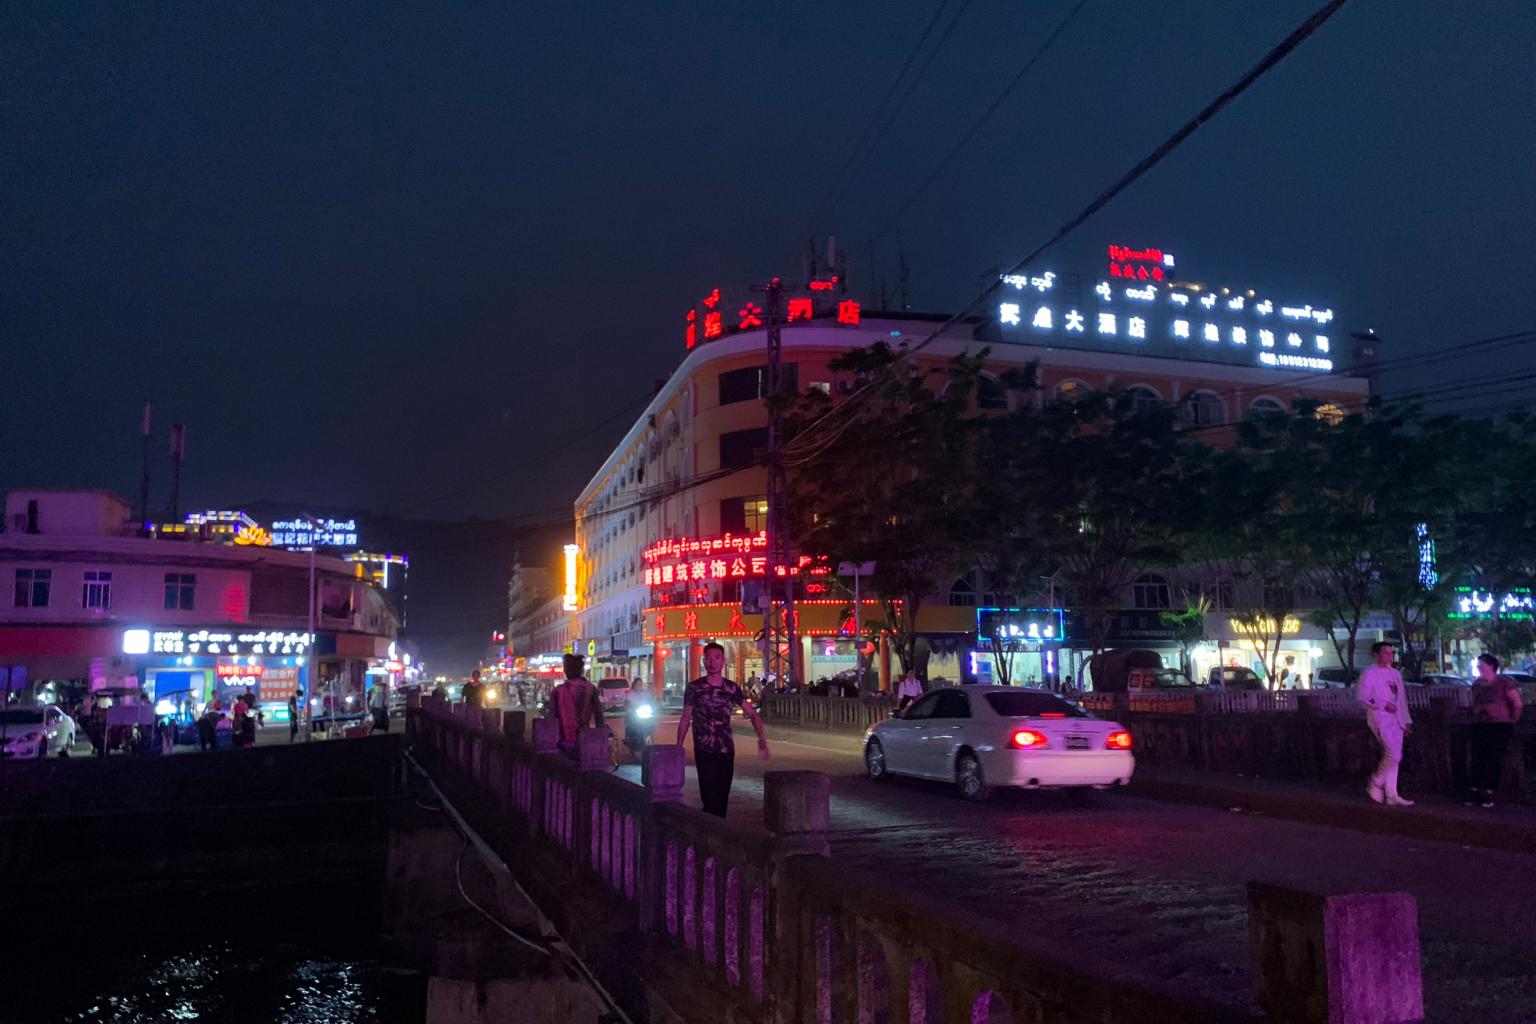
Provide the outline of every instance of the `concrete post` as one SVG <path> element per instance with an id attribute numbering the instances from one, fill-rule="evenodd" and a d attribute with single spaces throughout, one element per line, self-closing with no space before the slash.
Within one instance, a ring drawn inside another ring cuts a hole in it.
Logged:
<path id="1" fill-rule="evenodd" d="M 587 727 L 580 730 L 578 734 L 578 758 L 580 770 L 584 772 L 597 771 L 609 771 L 612 765 L 609 749 L 609 735 L 606 729 Z"/>
<path id="2" fill-rule="evenodd" d="M 1298 765 L 1301 777 L 1306 780 L 1316 780 L 1319 776 L 1317 761 L 1316 719 L 1317 713 L 1315 696 L 1298 693 L 1295 723 Z"/>
<path id="3" fill-rule="evenodd" d="M 681 803 L 683 799 L 686 753 L 683 747 L 673 744 L 646 747 L 642 760 L 642 785 L 648 790 L 652 803 Z"/>
<path id="4" fill-rule="evenodd" d="M 779 849 L 783 854 L 802 853 L 826 856 L 830 852 L 826 837 L 830 815 L 830 777 L 824 773 L 809 771 L 770 771 L 764 774 L 764 826 L 779 838 Z"/>
<path id="5" fill-rule="evenodd" d="M 479 724 L 479 728 L 483 731 L 493 733 L 502 733 L 503 712 L 499 709 L 492 708 L 482 710 Z"/>
<path id="6" fill-rule="evenodd" d="M 514 742 L 520 744 L 525 742 L 526 730 L 526 713 L 522 711 L 505 711 L 502 717 L 502 730 L 504 735 Z"/>
<path id="7" fill-rule="evenodd" d="M 533 720 L 533 745 L 535 754 L 554 753 L 558 751 L 559 727 L 557 720 L 547 718 Z"/>
<path id="8" fill-rule="evenodd" d="M 1251 881 L 1248 886 L 1250 953 L 1258 998 L 1269 1021 L 1288 1024 L 1409 1024 L 1423 1019 L 1421 964 L 1416 901 L 1410 893 L 1317 893 Z"/>

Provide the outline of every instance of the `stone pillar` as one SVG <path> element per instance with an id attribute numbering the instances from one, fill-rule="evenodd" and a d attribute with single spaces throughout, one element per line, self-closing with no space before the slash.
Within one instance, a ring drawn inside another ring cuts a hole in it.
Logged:
<path id="1" fill-rule="evenodd" d="M 578 738 L 579 769 L 584 772 L 595 771 L 609 771 L 612 765 L 609 749 L 609 735 L 606 729 L 587 727 L 579 730 Z"/>
<path id="2" fill-rule="evenodd" d="M 1269 1021 L 1287 1024 L 1408 1024 L 1424 1018 L 1416 899 L 1410 893 L 1361 893 L 1331 894 L 1302 891 L 1268 883 L 1248 883 L 1250 954 L 1258 998 Z"/>
<path id="3" fill-rule="evenodd" d="M 550 718 L 534 719 L 532 732 L 534 752 L 539 754 L 558 752 L 559 726 L 557 720 Z"/>
<path id="4" fill-rule="evenodd" d="M 480 718 L 479 727 L 482 731 L 494 733 L 502 733 L 503 712 L 499 709 L 483 709 Z"/>
<path id="5" fill-rule="evenodd" d="M 778 837 L 780 852 L 828 855 L 829 849 L 826 837 L 829 821 L 830 777 L 824 773 L 809 771 L 770 771 L 764 774 L 764 823 L 766 828 Z"/>
<path id="6" fill-rule="evenodd" d="M 681 803 L 683 799 L 686 753 L 684 747 L 674 744 L 652 745 L 644 749 L 642 760 L 642 785 L 648 790 L 652 803 Z"/>
<path id="7" fill-rule="evenodd" d="M 414 710 L 422 708 L 422 695 L 419 688 L 407 694 L 406 708 Z"/>
<path id="8" fill-rule="evenodd" d="M 526 741 L 526 711 L 505 711 L 502 716 L 502 734 L 514 742 L 520 744 Z"/>

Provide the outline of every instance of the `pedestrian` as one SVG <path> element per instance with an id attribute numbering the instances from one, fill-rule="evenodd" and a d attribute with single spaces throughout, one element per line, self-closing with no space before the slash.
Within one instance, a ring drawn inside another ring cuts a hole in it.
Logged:
<path id="1" fill-rule="evenodd" d="M 572 758 L 578 757 L 578 738 L 581 729 L 589 726 L 600 727 L 604 725 L 601 699 L 598 690 L 584 675 L 584 659 L 581 655 L 567 654 L 563 656 L 564 681 L 554 687 L 550 695 L 549 705 L 559 726 L 558 748 Z"/>
<path id="2" fill-rule="evenodd" d="M 733 706 L 741 707 L 756 732 L 760 757 L 766 762 L 771 755 L 763 721 L 738 684 L 724 678 L 725 652 L 722 645 L 712 642 L 706 645 L 703 652 L 705 675 L 686 685 L 676 741 L 678 747 L 683 745 L 691 727 L 694 734 L 695 763 L 702 806 L 706 813 L 725 818 L 734 772 L 735 751 L 731 720 Z"/>
<path id="3" fill-rule="evenodd" d="M 470 680 L 464 684 L 461 695 L 464 703 L 470 707 L 482 707 L 482 695 L 483 691 L 480 679 L 480 671 L 477 669 L 472 671 Z"/>
<path id="4" fill-rule="evenodd" d="M 288 718 L 290 729 L 290 742 L 294 742 L 300 726 L 300 712 L 302 693 L 296 690 L 290 696 L 287 703 L 288 711 Z"/>
<path id="5" fill-rule="evenodd" d="M 1518 688 L 1508 676 L 1500 673 L 1501 663 L 1495 655 L 1485 653 L 1479 656 L 1477 666 L 1479 676 L 1472 688 L 1473 723 L 1471 727 L 1471 763 L 1468 804 L 1491 809 L 1501 780 L 1506 750 L 1514 730 L 1523 713 L 1523 704 Z"/>
<path id="6" fill-rule="evenodd" d="M 918 679 L 915 669 L 908 668 L 897 690 L 897 697 L 898 703 L 897 712 L 902 713 L 913 702 L 922 696 L 923 692 L 922 682 Z"/>
<path id="7" fill-rule="evenodd" d="M 231 713 L 233 746 L 243 748 L 254 744 L 255 723 L 249 706 L 246 702 L 245 695 L 241 695 L 236 697 Z"/>
<path id="8" fill-rule="evenodd" d="M 1404 737 L 1412 728 L 1403 678 L 1393 665 L 1394 649 L 1390 643 L 1381 640 L 1371 646 L 1374 664 L 1362 671 L 1357 699 L 1365 706 L 1368 726 L 1382 746 L 1382 758 L 1367 787 L 1367 793 L 1373 801 L 1391 806 L 1410 806 L 1415 802 L 1403 798 L 1398 792 L 1398 780 Z"/>
<path id="9" fill-rule="evenodd" d="M 216 731 L 217 723 L 222 716 L 219 699 L 215 696 L 206 703 L 202 714 L 197 721 L 197 727 L 200 751 L 209 751 L 216 748 Z"/>
<path id="10" fill-rule="evenodd" d="M 373 722 L 369 732 L 381 732 L 388 733 L 389 729 L 388 689 L 382 684 L 376 684 L 372 691 L 371 709 Z"/>

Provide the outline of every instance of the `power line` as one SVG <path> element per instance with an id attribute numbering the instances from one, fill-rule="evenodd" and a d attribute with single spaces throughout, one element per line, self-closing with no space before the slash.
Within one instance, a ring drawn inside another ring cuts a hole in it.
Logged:
<path id="1" fill-rule="evenodd" d="M 947 6 L 950 0 L 940 0 L 903 64 L 848 156 L 833 178 L 826 195 L 815 211 L 830 210 L 839 194 L 844 175 L 851 171 L 861 162 L 865 144 L 880 123 L 888 105 L 924 46 Z"/>
<path id="2" fill-rule="evenodd" d="M 1012 267 L 1009 273 L 1017 273 L 1079 227 L 1131 185 L 1160 163 L 1191 135 L 1220 112 L 1293 51 L 1341 8 L 1347 0 L 1329 0 L 1241 77 L 1202 109 L 1045 241 Z M 916 345 L 904 350 L 907 356 L 915 354 L 971 313 L 1000 287 L 1001 279 L 992 282 L 959 312 L 953 315 Z M 881 382 L 872 382 L 852 394 L 835 408 L 848 408 Z M 803 445 L 816 428 L 818 421 L 813 421 L 789 446 Z"/>

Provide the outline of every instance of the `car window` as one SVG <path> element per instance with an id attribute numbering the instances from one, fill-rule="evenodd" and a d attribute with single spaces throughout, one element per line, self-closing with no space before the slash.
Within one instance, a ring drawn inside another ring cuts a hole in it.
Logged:
<path id="1" fill-rule="evenodd" d="M 1036 691 L 1021 690 L 1016 692 L 992 692 L 985 694 L 986 702 L 996 714 L 1005 717 L 1051 717 L 1084 718 L 1089 717 L 1086 712 L 1051 693 Z"/>
<path id="2" fill-rule="evenodd" d="M 600 683 L 600 687 L 605 690 L 621 690 L 629 688 L 626 680 L 618 679 L 620 680 L 604 680 Z"/>
<path id="3" fill-rule="evenodd" d="M 932 717 L 937 706 L 940 694 L 936 692 L 926 695 L 918 700 L 907 709 L 902 718 L 907 719 L 924 719 Z"/>
<path id="4" fill-rule="evenodd" d="M 0 722 L 9 725 L 24 725 L 41 723 L 45 720 L 42 712 L 34 709 L 13 709 L 0 712 Z"/>
<path id="5" fill-rule="evenodd" d="M 932 718 L 959 719 L 971 717 L 968 697 L 961 693 L 950 689 L 936 693 L 938 700 Z"/>

